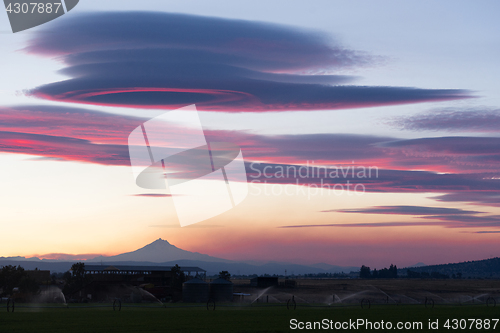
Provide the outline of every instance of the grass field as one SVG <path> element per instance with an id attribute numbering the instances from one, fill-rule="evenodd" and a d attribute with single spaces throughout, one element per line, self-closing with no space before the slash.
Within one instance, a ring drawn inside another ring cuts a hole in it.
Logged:
<path id="1" fill-rule="evenodd" d="M 500 307 L 487 307 L 483 305 L 467 306 L 437 306 L 433 308 L 426 308 L 422 305 L 378 305 L 365 310 L 359 307 L 308 307 L 299 304 L 296 310 L 287 310 L 286 306 L 256 305 L 219 307 L 209 311 L 204 307 L 187 307 L 183 308 L 163 307 L 153 308 L 125 307 L 120 311 L 113 311 L 112 307 L 86 308 L 76 305 L 71 305 L 67 308 L 40 309 L 22 308 L 20 303 L 13 314 L 2 307 L 0 314 L 0 332 L 146 332 L 279 332 L 300 331 L 290 329 L 290 319 L 296 319 L 303 322 L 321 321 L 325 319 L 341 322 L 352 320 L 363 319 L 373 322 L 390 321 L 395 325 L 399 321 L 423 322 L 423 329 L 412 331 L 429 332 L 470 331 L 468 321 L 466 329 L 447 329 L 442 326 L 447 319 L 487 319 L 500 318 Z M 439 330 L 431 330 L 427 328 L 429 320 L 435 321 L 439 319 Z M 371 331 L 362 327 L 354 331 L 364 332 Z M 482 331 L 500 331 L 500 323 L 497 328 Z"/>
<path id="2" fill-rule="evenodd" d="M 191 305 L 182 303 L 166 303 L 164 307 L 158 303 L 124 304 L 122 311 L 114 311 L 111 304 L 92 303 L 88 304 L 69 304 L 67 308 L 60 304 L 45 304 L 37 308 L 33 305 L 16 303 L 15 313 L 7 312 L 6 303 L 0 304 L 0 332 L 189 332 L 285 332 L 306 330 L 291 330 L 291 320 L 296 319 L 298 323 L 330 321 L 341 323 L 362 319 L 374 323 L 391 322 L 395 328 L 398 322 L 422 323 L 422 329 L 406 330 L 391 329 L 395 331 L 443 332 L 500 331 L 500 322 L 493 331 L 493 320 L 489 329 L 476 330 L 475 322 L 468 319 L 500 319 L 500 280 L 414 280 L 402 279 L 392 280 L 330 279 L 324 280 L 298 279 L 296 288 L 251 288 L 248 280 L 234 280 L 234 291 L 249 294 L 245 299 L 234 303 L 218 304 L 215 310 L 208 310 L 204 304 Z M 296 310 L 287 310 L 286 302 L 294 296 L 298 303 Z M 387 331 L 382 329 L 368 329 L 363 324 L 357 329 L 349 329 L 354 332 Z M 367 298 L 371 303 L 371 309 L 361 309 L 360 302 Z M 458 319 L 455 330 L 452 321 L 449 328 L 443 327 L 448 319 Z M 426 308 L 424 304 L 428 298 L 435 302 L 434 308 Z M 499 306 L 486 306 L 486 299 L 495 299 Z M 438 329 L 428 329 L 429 321 L 438 321 Z M 342 329 L 334 329 L 330 331 L 347 331 Z"/>

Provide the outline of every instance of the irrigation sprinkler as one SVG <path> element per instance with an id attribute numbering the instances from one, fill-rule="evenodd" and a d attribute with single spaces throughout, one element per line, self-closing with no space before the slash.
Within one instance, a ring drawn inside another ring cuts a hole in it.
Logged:
<path id="1" fill-rule="evenodd" d="M 429 308 L 434 308 L 434 300 L 432 298 L 428 298 L 426 297 L 424 302 L 425 308 L 431 307 Z"/>
<path id="2" fill-rule="evenodd" d="M 363 298 L 360 303 L 362 309 L 366 308 L 369 309 L 370 309 L 371 305 L 370 301 L 368 300 L 370 299 L 364 298 Z"/>
<path id="3" fill-rule="evenodd" d="M 291 300 L 290 298 L 287 302 L 287 310 L 293 309 L 294 310 L 295 310 L 297 305 L 295 300 L 294 299 L 293 295 Z"/>
<path id="4" fill-rule="evenodd" d="M 213 299 L 209 299 L 207 302 L 207 310 L 215 310 L 215 301 Z"/>
<path id="5" fill-rule="evenodd" d="M 113 309 L 115 312 L 118 307 L 118 311 L 121 311 L 122 303 L 120 299 L 115 299 L 113 303 Z"/>
<path id="6" fill-rule="evenodd" d="M 488 297 L 488 300 L 487 298 L 486 303 L 487 307 L 493 306 L 491 307 L 496 307 L 496 300 L 492 297 Z"/>
<path id="7" fill-rule="evenodd" d="M 10 312 L 14 312 L 15 306 L 14 300 L 10 298 L 8 298 L 6 305 L 7 309 L 7 313 L 8 311 L 9 313 L 11 308 L 13 310 Z"/>

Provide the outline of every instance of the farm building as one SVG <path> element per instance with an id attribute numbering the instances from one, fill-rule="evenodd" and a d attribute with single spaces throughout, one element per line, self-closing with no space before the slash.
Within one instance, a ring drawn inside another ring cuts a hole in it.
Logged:
<path id="1" fill-rule="evenodd" d="M 221 278 L 219 278 L 212 281 L 209 286 L 210 292 L 210 298 L 217 302 L 229 302 L 233 300 L 233 283 Z"/>
<path id="2" fill-rule="evenodd" d="M 255 277 L 250 280 L 250 283 L 252 287 L 265 288 L 274 286 L 278 286 L 278 277 Z"/>
<path id="3" fill-rule="evenodd" d="M 192 303 L 203 302 L 207 302 L 209 299 L 209 284 L 203 280 L 196 278 L 195 278 L 183 283 L 183 292 L 182 296 L 183 302 Z"/>
<path id="4" fill-rule="evenodd" d="M 171 288 L 172 278 L 172 267 L 168 266 L 140 266 L 118 265 L 85 265 L 85 275 L 89 282 L 87 285 L 74 296 L 81 299 L 82 298 L 94 301 L 98 300 L 109 300 L 113 298 L 123 298 L 132 301 L 143 300 L 147 299 L 152 300 L 158 300 L 170 298 L 176 293 Z M 180 270 L 187 276 L 198 276 L 203 279 L 206 275 L 206 271 L 198 267 L 180 267 Z"/>

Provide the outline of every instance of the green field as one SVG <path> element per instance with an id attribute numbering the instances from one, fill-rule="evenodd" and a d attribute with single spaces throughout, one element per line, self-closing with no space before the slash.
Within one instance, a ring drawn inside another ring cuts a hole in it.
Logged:
<path id="1" fill-rule="evenodd" d="M 54 308 L 48 309 L 22 308 L 20 303 L 13 312 L 7 312 L 3 305 L 0 314 L 0 332 L 146 332 L 276 332 L 305 331 L 305 330 L 290 330 L 290 319 L 296 319 L 303 322 L 321 321 L 325 319 L 341 322 L 360 319 L 365 319 L 372 322 L 391 321 L 394 325 L 400 321 L 423 322 L 423 328 L 418 332 L 447 332 L 454 331 L 469 332 L 469 321 L 466 329 L 447 329 L 442 327 L 447 319 L 489 319 L 500 318 L 500 307 L 487 307 L 483 305 L 469 306 L 437 306 L 433 308 L 426 308 L 422 305 L 410 305 L 398 306 L 394 305 L 374 306 L 370 309 L 363 309 L 359 307 L 309 307 L 298 305 L 296 310 L 287 310 L 286 306 L 235 306 L 219 307 L 209 311 L 204 307 L 161 307 L 155 308 L 123 307 L 121 311 L 113 311 L 112 307 L 86 308 L 76 305 L 71 305 L 67 308 Z M 434 321 L 439 318 L 439 330 L 427 330 L 428 320 Z M 360 328 L 352 331 L 383 331 Z M 500 322 L 496 328 L 482 331 L 500 331 Z"/>

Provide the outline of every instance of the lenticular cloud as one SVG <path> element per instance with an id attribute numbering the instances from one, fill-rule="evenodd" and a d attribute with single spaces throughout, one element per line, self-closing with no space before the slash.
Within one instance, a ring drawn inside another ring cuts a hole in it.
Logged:
<path id="1" fill-rule="evenodd" d="M 347 48 L 333 41 L 324 34 L 281 25 L 179 14 L 142 12 L 111 12 L 76 15 L 70 20 L 57 20 L 52 23 L 52 33 L 38 33 L 25 50 L 33 54 L 58 57 L 67 65 L 61 72 L 71 79 L 43 85 L 30 91 L 31 95 L 50 100 L 98 105 L 164 109 L 175 109 L 195 103 L 199 110 L 230 112 L 251 112 L 342 109 L 470 98 L 468 91 L 451 89 L 421 89 L 409 87 L 357 86 L 347 84 L 357 79 L 351 75 L 334 75 L 341 69 L 360 68 L 377 64 L 381 58 Z"/>

